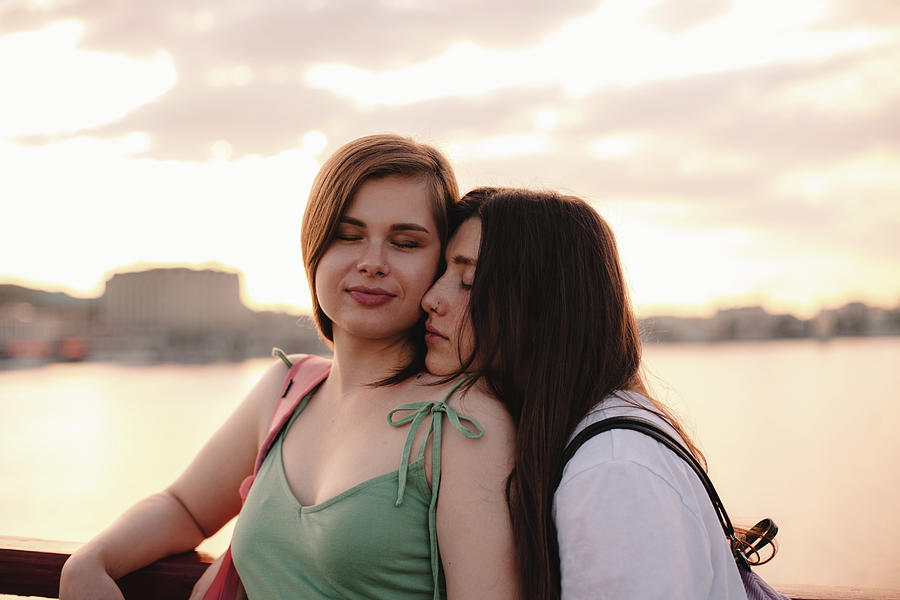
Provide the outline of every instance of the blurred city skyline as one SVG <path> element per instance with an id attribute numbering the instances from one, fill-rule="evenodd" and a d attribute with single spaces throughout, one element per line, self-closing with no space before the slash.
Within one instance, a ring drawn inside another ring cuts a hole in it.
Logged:
<path id="1" fill-rule="evenodd" d="M 342 143 L 364 134 L 389 131 L 439 146 L 452 160 L 463 192 L 479 184 L 553 188 L 587 198 L 610 221 L 617 234 L 638 314 L 708 315 L 721 308 L 755 305 L 804 317 L 854 300 L 888 308 L 900 304 L 900 109 L 900 4 L 886 0 L 649 0 L 456 2 L 216 2 L 97 3 L 86 0 L 8 0 L 0 5 L 0 282 L 96 298 L 113 272 L 158 267 L 222 268 L 243 273 L 241 297 L 250 308 L 309 311 L 309 295 L 299 251 L 299 225 L 310 184 L 321 162 Z"/>
<path id="2" fill-rule="evenodd" d="M 31 366 L 52 361 L 128 361 L 150 364 L 161 362 L 195 363 L 222 360 L 234 361 L 268 354 L 273 346 L 309 353 L 331 352 L 318 333 L 311 315 L 300 316 L 278 311 L 255 311 L 240 299 L 240 274 L 234 271 L 177 267 L 118 272 L 109 279 L 100 298 L 80 299 L 66 294 L 0 283 L 0 362 L 11 358 L 13 365 Z M 710 317 L 691 317 L 664 315 L 637 315 L 642 341 L 649 343 L 717 343 L 814 338 L 823 342 L 838 337 L 879 337 L 900 335 L 900 306 L 885 308 L 856 302 L 819 311 L 814 317 L 807 319 L 788 314 L 774 314 L 757 305 L 719 309 Z"/>
<path id="3" fill-rule="evenodd" d="M 11 285 L 41 293 L 61 293 L 75 300 L 99 300 L 104 296 L 108 282 L 116 276 L 147 273 L 153 271 L 173 271 L 184 270 L 201 274 L 205 272 L 225 273 L 236 276 L 238 281 L 238 297 L 242 305 L 251 311 L 260 312 L 274 311 L 292 315 L 312 317 L 311 307 L 288 303 L 273 302 L 263 303 L 255 302 L 249 295 L 246 283 L 246 274 L 240 269 L 213 261 L 203 263 L 137 263 L 116 267 L 105 272 L 99 285 L 88 291 L 68 289 L 64 286 L 48 285 L 22 278 L 0 278 L 0 286 Z M 756 309 L 762 309 L 770 313 L 788 315 L 803 319 L 810 319 L 824 312 L 829 312 L 855 304 L 863 304 L 873 309 L 900 310 L 900 301 L 880 303 L 867 301 L 859 297 L 849 297 L 845 300 L 814 306 L 810 305 L 808 311 L 779 310 L 775 307 L 747 298 L 745 302 L 722 302 L 711 306 L 705 311 L 700 311 L 697 306 L 665 310 L 665 306 L 649 311 L 647 306 L 635 306 L 638 318 L 676 317 L 682 318 L 687 322 L 712 317 L 720 313 Z"/>

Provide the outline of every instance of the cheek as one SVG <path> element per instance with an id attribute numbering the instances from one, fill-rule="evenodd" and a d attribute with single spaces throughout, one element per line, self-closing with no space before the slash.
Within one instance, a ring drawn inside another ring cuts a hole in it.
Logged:
<path id="1" fill-rule="evenodd" d="M 334 295 L 331 291 L 331 286 L 327 277 L 323 277 L 323 274 L 318 270 L 314 284 L 316 302 L 320 310 L 322 310 L 329 319 L 333 319 L 335 315 L 334 312 Z"/>
<path id="2" fill-rule="evenodd" d="M 321 257 L 316 268 L 315 275 L 317 280 L 328 278 L 329 274 L 334 270 L 336 260 L 335 256 L 336 252 L 332 245 L 325 251 Z"/>
<path id="3" fill-rule="evenodd" d="M 328 297 L 328 292 L 326 283 L 327 277 L 319 270 L 317 270 L 314 285 L 315 294 L 320 305 L 323 299 Z"/>
<path id="4" fill-rule="evenodd" d="M 337 265 L 339 256 L 330 248 L 321 258 L 315 272 L 315 292 L 320 304 L 323 300 L 327 301 L 334 293 L 334 289 L 338 284 L 340 277 L 340 273 Z"/>
<path id="5" fill-rule="evenodd" d="M 439 254 L 436 252 L 412 263 L 407 270 L 410 284 L 410 288 L 414 295 L 421 299 L 430 288 L 436 279 L 439 260 Z"/>
<path id="6" fill-rule="evenodd" d="M 463 357 L 468 356 L 474 346 L 470 316 L 468 312 L 469 294 L 468 292 L 460 290 L 458 284 L 449 290 L 444 296 L 448 302 L 448 321 L 453 323 L 453 327 L 454 345 L 458 347 Z"/>
<path id="7" fill-rule="evenodd" d="M 467 311 L 463 313 L 457 321 L 458 325 L 459 346 L 461 353 L 464 358 L 468 357 L 471 353 L 474 347 L 474 338 L 470 318 L 469 320 Z"/>

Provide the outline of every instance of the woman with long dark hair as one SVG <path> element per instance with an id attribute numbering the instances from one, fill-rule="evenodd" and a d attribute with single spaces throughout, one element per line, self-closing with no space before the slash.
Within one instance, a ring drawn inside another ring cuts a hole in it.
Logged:
<path id="1" fill-rule="evenodd" d="M 721 526 L 700 481 L 682 460 L 639 432 L 618 430 L 602 433 L 585 443 L 563 470 L 563 450 L 574 435 L 589 424 L 609 416 L 640 415 L 677 437 L 702 461 L 702 457 L 675 418 L 648 395 L 641 373 L 641 343 L 612 229 L 585 201 L 554 193 L 512 189 L 480 188 L 468 193 L 454 209 L 455 233 L 446 251 L 447 270 L 424 297 L 422 306 L 430 315 L 426 323 L 427 367 L 433 373 L 452 377 L 466 371 L 471 385 L 482 382 L 504 403 L 518 426 L 515 467 L 508 481 L 508 500 L 516 541 L 516 553 L 524 597 L 543 600 L 561 598 L 705 598 L 721 600 L 746 597 Z"/>
<path id="2" fill-rule="evenodd" d="M 333 347 L 334 359 L 323 368 L 314 388 L 299 387 L 296 407 L 269 433 L 280 400 L 294 383 L 289 374 L 309 357 L 294 356 L 274 363 L 183 473 L 169 488 L 144 500 L 71 556 L 63 568 L 60 589 L 61 600 L 123 600 L 114 580 L 165 555 L 188 551 L 238 515 L 231 548 L 196 585 L 192 598 L 206 598 L 221 572 L 229 582 L 234 568 L 250 598 L 387 598 L 429 600 L 517 596 L 510 523 L 504 496 L 505 478 L 511 466 L 514 432 L 511 419 L 498 401 L 478 389 L 436 384 L 424 371 L 422 295 L 435 280 L 448 233 L 447 211 L 458 199 L 456 182 L 446 158 L 434 148 L 391 134 L 356 139 L 337 150 L 323 165 L 313 185 L 302 223 L 301 242 L 319 332 Z M 256 475 L 242 508 L 238 491 L 251 473 Z M 263 459 L 256 455 L 272 444 Z"/>

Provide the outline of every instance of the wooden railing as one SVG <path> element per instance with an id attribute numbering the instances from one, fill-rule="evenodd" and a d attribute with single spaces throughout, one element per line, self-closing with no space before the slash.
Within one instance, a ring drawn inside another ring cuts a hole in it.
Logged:
<path id="1" fill-rule="evenodd" d="M 57 598 L 62 565 L 79 544 L 8 537 L 0 537 L 0 594 Z M 189 597 L 194 583 L 214 559 L 211 555 L 194 552 L 168 557 L 122 578 L 117 582 L 127 600 L 185 600 Z"/>
<path id="2" fill-rule="evenodd" d="M 0 594 L 57 598 L 61 567 L 72 551 L 78 548 L 77 544 L 8 537 L 0 537 Z M 184 600 L 188 598 L 194 583 L 215 558 L 206 554 L 191 552 L 176 556 L 168 557 L 124 577 L 117 581 L 127 600 Z M 900 600 L 900 590 L 874 589 L 870 588 L 805 586 L 778 586 L 778 590 L 794 600 Z"/>

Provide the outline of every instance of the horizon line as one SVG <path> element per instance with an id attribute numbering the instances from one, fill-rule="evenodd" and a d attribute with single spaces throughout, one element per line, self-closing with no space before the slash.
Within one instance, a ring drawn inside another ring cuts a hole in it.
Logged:
<path id="1" fill-rule="evenodd" d="M 826 311 L 835 310 L 858 302 L 870 308 L 889 310 L 900 308 L 900 299 L 892 306 L 862 299 L 860 294 L 852 294 L 840 300 L 819 303 L 810 311 L 796 311 L 774 307 L 772 303 L 748 298 L 745 302 L 733 300 L 690 305 L 682 304 L 652 303 L 633 306 L 636 318 L 641 319 L 668 317 L 687 319 L 694 318 L 711 318 L 723 311 L 751 308 L 760 308 L 771 315 L 789 315 L 802 320 L 809 320 Z M 237 274 L 240 282 L 239 293 L 241 302 L 247 308 L 255 312 L 280 312 L 303 316 L 312 316 L 312 307 L 288 302 L 263 302 L 249 298 L 244 281 L 244 274 L 241 269 L 213 261 L 200 264 L 178 263 L 146 263 L 138 262 L 104 271 L 105 279 L 93 288 L 98 288 L 115 275 L 165 269 L 186 269 L 196 271 L 217 271 Z M 104 291 L 89 291 L 62 284 L 43 282 L 15 276 L 0 274 L 0 285 L 12 285 L 31 290 L 49 293 L 60 293 L 76 299 L 97 300 L 103 296 Z M 125 270 L 137 265 L 147 265 L 142 268 Z"/>

